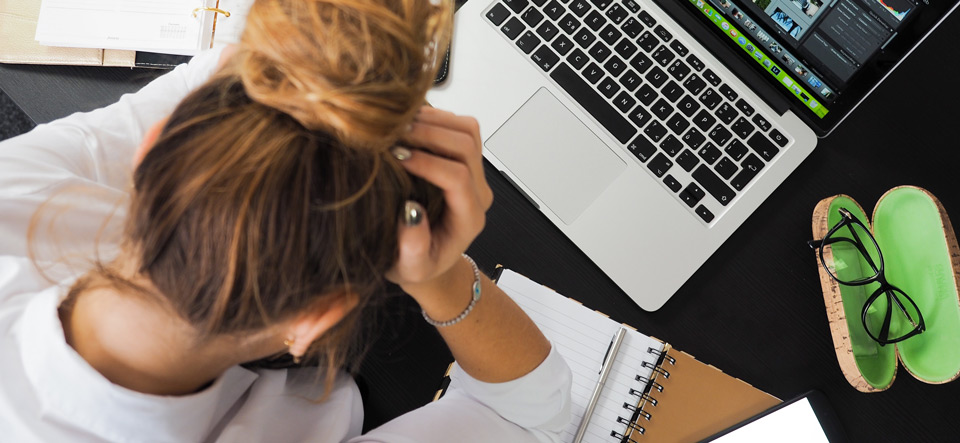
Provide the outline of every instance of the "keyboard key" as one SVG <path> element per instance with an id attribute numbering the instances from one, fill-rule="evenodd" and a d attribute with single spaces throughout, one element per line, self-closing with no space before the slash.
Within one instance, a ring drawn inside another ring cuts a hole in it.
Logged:
<path id="1" fill-rule="evenodd" d="M 502 0 L 502 2 L 508 6 L 516 13 L 520 13 L 529 5 L 528 0 Z"/>
<path id="2" fill-rule="evenodd" d="M 752 119 L 753 123 L 757 125 L 760 130 L 766 132 L 771 128 L 771 124 L 763 117 L 759 114 L 755 114 Z"/>
<path id="3" fill-rule="evenodd" d="M 738 112 L 728 103 L 723 103 L 715 112 L 718 118 L 726 124 L 728 125 L 734 121 L 738 115 Z"/>
<path id="4" fill-rule="evenodd" d="M 624 91 L 619 94 L 613 101 L 614 105 L 624 113 L 629 112 L 637 102 L 628 92 Z M 642 127 L 642 123 L 637 125 Z M 634 123 L 638 123 L 635 120 Z"/>
<path id="5" fill-rule="evenodd" d="M 668 130 L 658 122 L 659 121 L 654 120 L 644 129 L 644 133 L 654 142 L 658 142 L 666 135 Z"/>
<path id="6" fill-rule="evenodd" d="M 712 89 L 708 89 L 701 94 L 699 98 L 700 102 L 704 104 L 708 109 L 713 109 L 722 101 L 722 97 Z"/>
<path id="7" fill-rule="evenodd" d="M 699 156 L 702 158 L 705 163 L 709 164 L 713 164 L 722 154 L 720 151 L 713 143 L 708 142 L 702 146 L 698 152 Z"/>
<path id="8" fill-rule="evenodd" d="M 561 35 L 551 43 L 551 47 L 552 47 L 561 55 L 566 55 L 573 47 L 573 42 L 569 40 L 566 36 Z"/>
<path id="9" fill-rule="evenodd" d="M 691 96 L 687 95 L 679 102 L 677 106 L 678 110 L 688 117 L 693 117 L 693 114 L 697 112 L 700 108 L 700 106 Z"/>
<path id="10" fill-rule="evenodd" d="M 675 193 L 680 191 L 682 187 L 681 183 L 675 178 L 671 174 L 667 174 L 664 178 L 663 182 L 669 189 Z"/>
<path id="11" fill-rule="evenodd" d="M 751 147 L 756 152 L 766 161 L 772 161 L 779 151 L 779 149 L 770 142 L 761 132 L 757 132 L 747 141 L 747 145 Z"/>
<path id="12" fill-rule="evenodd" d="M 735 160 L 738 161 L 742 159 L 744 155 L 748 152 L 748 148 L 741 141 L 737 139 L 733 139 L 733 141 L 725 148 L 725 152 L 729 155 Z"/>
<path id="13" fill-rule="evenodd" d="M 661 92 L 665 98 L 672 102 L 676 102 L 684 93 L 684 91 L 681 86 L 672 80 L 671 80 L 662 87 Z"/>
<path id="14" fill-rule="evenodd" d="M 666 45 L 662 45 L 652 54 L 652 58 L 656 61 L 662 66 L 666 67 L 676 56 Z"/>
<path id="15" fill-rule="evenodd" d="M 637 41 L 637 44 L 646 52 L 651 52 L 659 44 L 655 37 L 648 31 L 643 33 Z"/>
<path id="16" fill-rule="evenodd" d="M 676 40 L 670 43 L 670 47 L 674 50 L 675 53 L 681 57 L 683 57 L 687 55 L 689 51 L 683 44 Z"/>
<path id="17" fill-rule="evenodd" d="M 553 20 L 557 20 L 563 15 L 566 10 L 557 0 L 551 0 L 550 2 L 543 10 L 544 13 Z"/>
<path id="18" fill-rule="evenodd" d="M 661 120 L 666 120 L 673 112 L 673 107 L 665 100 L 661 98 L 649 109 Z"/>
<path id="19" fill-rule="evenodd" d="M 648 167 L 657 177 L 661 177 L 673 166 L 673 162 L 667 157 L 663 153 L 659 153 L 649 162 Z"/>
<path id="20" fill-rule="evenodd" d="M 682 144 L 677 138 L 672 135 L 667 135 L 660 144 L 660 148 L 668 155 L 672 157 L 676 156 L 684 148 Z"/>
<path id="21" fill-rule="evenodd" d="M 620 86 L 615 82 L 615 80 L 609 77 L 605 77 L 598 86 L 598 89 L 605 97 L 610 98 L 614 96 L 620 90 Z"/>
<path id="22" fill-rule="evenodd" d="M 637 50 L 637 46 L 632 43 L 628 38 L 624 38 L 614 46 L 614 51 L 624 59 L 629 59 L 635 54 Z"/>
<path id="23" fill-rule="evenodd" d="M 680 197 L 682 201 L 692 208 L 698 203 L 700 202 L 705 195 L 704 191 L 695 183 L 691 183 L 680 193 Z"/>
<path id="24" fill-rule="evenodd" d="M 702 144 L 706 141 L 706 137 L 695 129 L 691 127 L 684 135 L 682 139 L 687 145 L 694 150 L 699 149 Z"/>
<path id="25" fill-rule="evenodd" d="M 513 16 L 507 23 L 502 26 L 501 30 L 508 39 L 513 40 L 517 38 L 523 31 L 525 27 L 519 19 Z"/>
<path id="26" fill-rule="evenodd" d="M 642 128 L 650 119 L 650 112 L 643 108 L 643 106 L 638 105 L 627 116 L 637 127 Z"/>
<path id="27" fill-rule="evenodd" d="M 550 41 L 559 33 L 559 29 L 552 23 L 548 21 L 544 21 L 537 29 L 537 34 L 545 40 L 543 41 Z"/>
<path id="28" fill-rule="evenodd" d="M 667 122 L 667 127 L 671 129 L 675 133 L 679 135 L 690 126 L 690 122 L 679 113 L 675 113 Z"/>
<path id="29" fill-rule="evenodd" d="M 688 64 L 696 71 L 698 72 L 704 69 L 705 65 L 699 58 L 692 54 L 687 57 Z"/>
<path id="30" fill-rule="evenodd" d="M 582 68 L 589 61 L 588 56 L 579 49 L 575 49 L 568 57 L 567 55 L 567 60 L 574 68 L 578 70 Z"/>
<path id="31" fill-rule="evenodd" d="M 676 160 L 676 164 L 680 166 L 685 170 L 689 172 L 695 168 L 699 162 L 699 160 L 694 153 L 690 149 L 686 149 L 678 156 Z"/>
<path id="32" fill-rule="evenodd" d="M 589 4 L 586 0 L 574 0 L 570 5 L 570 9 L 573 13 L 579 17 L 582 17 L 589 12 L 591 8 Z"/>
<path id="33" fill-rule="evenodd" d="M 637 129 L 632 126 L 617 110 L 610 105 L 588 84 L 581 79 L 577 73 L 564 63 L 560 63 L 549 76 L 602 125 L 619 141 L 625 144 L 637 133 Z"/>
<path id="34" fill-rule="evenodd" d="M 738 135 L 740 138 L 745 139 L 755 130 L 754 126 L 747 120 L 743 117 L 740 117 L 731 127 L 732 132 Z"/>
<path id="35" fill-rule="evenodd" d="M 720 161 L 716 166 L 715 169 L 718 174 L 725 179 L 729 179 L 738 171 L 739 167 L 732 161 L 727 157 L 723 157 Z"/>
<path id="36" fill-rule="evenodd" d="M 658 25 L 654 30 L 654 34 L 658 36 L 662 41 L 666 42 L 670 41 L 673 37 L 666 29 Z"/>
<path id="37" fill-rule="evenodd" d="M 641 9 L 639 5 L 636 0 L 624 0 L 622 3 L 630 10 L 635 13 L 637 13 Z"/>
<path id="38" fill-rule="evenodd" d="M 560 60 L 559 56 L 552 51 L 546 44 L 538 48 L 530 58 L 545 72 L 547 72 L 555 66 Z"/>
<path id="39" fill-rule="evenodd" d="M 580 28 L 581 24 L 579 20 L 572 14 L 568 13 L 563 19 L 559 21 L 560 28 L 564 30 L 568 35 L 572 35 Z"/>
<path id="40" fill-rule="evenodd" d="M 608 24 L 600 33 L 601 39 L 605 41 L 608 45 L 612 46 L 621 38 L 623 34 L 614 26 L 612 24 Z"/>
<path id="41" fill-rule="evenodd" d="M 712 70 L 708 69 L 703 73 L 704 78 L 712 85 L 715 87 L 719 86 L 721 84 L 721 80 Z"/>
<path id="42" fill-rule="evenodd" d="M 732 137 L 732 133 L 726 129 L 723 125 L 718 124 L 710 131 L 709 136 L 716 144 L 720 146 L 724 146 Z"/>
<path id="43" fill-rule="evenodd" d="M 681 60 L 677 58 L 670 66 L 667 70 L 673 77 L 679 81 L 683 80 L 692 70 Z"/>
<path id="44" fill-rule="evenodd" d="M 699 205 L 695 211 L 701 218 L 704 222 L 709 223 L 714 219 L 714 214 L 707 209 L 704 205 Z"/>
<path id="45" fill-rule="evenodd" d="M 607 21 L 602 14 L 597 11 L 591 11 L 584 19 L 584 23 L 591 29 L 594 31 L 598 31 Z"/>
<path id="46" fill-rule="evenodd" d="M 612 52 L 603 42 L 598 42 L 587 52 L 591 57 L 599 63 L 602 63 L 606 58 L 610 56 Z"/>
<path id="47" fill-rule="evenodd" d="M 728 100 L 732 102 L 737 100 L 738 94 L 731 88 L 726 84 L 722 84 L 719 88 L 720 93 L 728 99 Z"/>
<path id="48" fill-rule="evenodd" d="M 657 147 L 653 144 L 642 135 L 638 135 L 634 140 L 627 145 L 628 150 L 638 159 L 644 163 L 652 157 L 657 151 Z"/>
<path id="49" fill-rule="evenodd" d="M 532 27 L 536 26 L 542 21 L 544 17 L 542 13 L 537 9 L 532 6 L 524 11 L 520 18 L 527 24 Z"/>
<path id="50" fill-rule="evenodd" d="M 742 98 L 736 102 L 736 107 L 744 114 L 748 117 L 752 115 L 755 111 L 753 107 L 744 100 Z"/>
<path id="51" fill-rule="evenodd" d="M 706 86 L 706 82 L 704 81 L 698 76 L 694 74 L 685 81 L 683 85 L 692 95 L 696 96 L 700 94 Z"/>
<path id="52" fill-rule="evenodd" d="M 532 0 L 534 4 L 535 4 L 538 6 L 543 6 L 546 1 L 547 0 Z"/>
<path id="53" fill-rule="evenodd" d="M 640 20 L 648 27 L 654 27 L 657 23 L 655 19 L 646 11 L 641 11 L 639 15 Z"/>
<path id="54" fill-rule="evenodd" d="M 775 129 L 770 132 L 770 137 L 777 145 L 781 147 L 785 147 L 788 142 L 786 136 L 776 129 Z"/>
<path id="55" fill-rule="evenodd" d="M 621 25 L 621 29 L 632 39 L 635 39 L 644 29 L 643 25 L 637 20 L 633 18 L 629 18 Z"/>
<path id="56" fill-rule="evenodd" d="M 660 96 L 649 84 L 644 84 L 640 88 L 635 95 L 642 103 L 648 106 L 656 100 Z"/>
<path id="57" fill-rule="evenodd" d="M 736 195 L 735 191 L 728 186 L 706 165 L 701 165 L 692 173 L 694 180 L 706 189 L 721 205 L 725 206 L 730 203 Z"/>
<path id="58" fill-rule="evenodd" d="M 632 92 L 640 85 L 642 81 L 640 76 L 632 70 L 628 70 L 619 80 L 621 84 L 628 90 Z"/>
<path id="59" fill-rule="evenodd" d="M 582 48 L 586 49 L 588 47 L 597 39 L 588 29 L 584 27 L 579 30 L 574 36 L 573 40 Z"/>
<path id="60" fill-rule="evenodd" d="M 607 8 L 612 2 L 614 0 L 591 0 L 592 2 L 598 9 L 603 10 Z"/>
<path id="61" fill-rule="evenodd" d="M 702 110 L 694 117 L 693 122 L 697 127 L 703 131 L 708 131 L 713 124 L 718 120 L 706 110 Z"/>
<path id="62" fill-rule="evenodd" d="M 631 66 L 635 69 L 641 74 L 645 73 L 654 63 L 643 53 L 638 53 L 630 62 Z"/>
<path id="63" fill-rule="evenodd" d="M 731 182 L 732 187 L 739 191 L 744 189 L 749 182 L 757 175 L 764 165 L 762 161 L 755 154 L 751 154 L 741 163 L 742 169 L 739 174 L 736 175 Z"/>
<path id="64" fill-rule="evenodd" d="M 604 65 L 604 67 L 610 75 L 611 74 L 614 78 L 619 77 L 626 67 L 626 63 L 617 56 L 612 56 Z"/>
<path id="65" fill-rule="evenodd" d="M 494 7 L 489 10 L 485 15 L 493 24 L 498 26 L 502 24 L 510 15 L 510 11 L 501 3 L 497 3 Z"/>
<path id="66" fill-rule="evenodd" d="M 620 24 L 630 13 L 620 5 L 615 3 L 610 9 L 606 11 L 606 15 L 610 20 L 616 24 Z"/>
<path id="67" fill-rule="evenodd" d="M 542 42 L 533 32 L 528 30 L 516 41 L 516 44 L 524 53 L 529 54 Z"/>
<path id="68" fill-rule="evenodd" d="M 667 74 L 663 72 L 660 68 L 654 66 L 645 76 L 646 80 L 655 88 L 659 88 L 666 82 L 667 78 Z M 635 67 L 637 65 L 632 65 Z"/>
<path id="69" fill-rule="evenodd" d="M 596 84 L 604 75 L 603 70 L 599 66 L 594 63 L 590 63 L 582 72 L 585 78 L 592 84 Z"/>

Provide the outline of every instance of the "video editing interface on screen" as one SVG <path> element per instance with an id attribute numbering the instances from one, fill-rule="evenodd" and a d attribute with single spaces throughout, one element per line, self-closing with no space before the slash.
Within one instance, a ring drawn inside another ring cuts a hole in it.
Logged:
<path id="1" fill-rule="evenodd" d="M 872 57 L 896 37 L 897 31 L 919 5 L 915 0 L 689 0 L 709 20 L 720 29 L 818 117 L 823 118 L 829 113 L 829 107 L 844 90 L 855 73 Z"/>

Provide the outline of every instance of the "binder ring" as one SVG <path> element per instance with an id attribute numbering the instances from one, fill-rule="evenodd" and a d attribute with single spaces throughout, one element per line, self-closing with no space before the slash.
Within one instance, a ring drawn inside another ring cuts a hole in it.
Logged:
<path id="1" fill-rule="evenodd" d="M 651 369 L 655 372 L 662 374 L 665 378 L 669 378 L 670 375 L 668 371 L 664 370 L 663 368 L 652 363 L 651 363 L 644 361 L 641 365 L 642 367 Z"/>
<path id="2" fill-rule="evenodd" d="M 623 424 L 627 425 L 627 430 L 635 430 L 641 434 L 645 434 L 645 428 L 636 423 L 629 420 L 625 418 L 618 416 L 617 422 Z"/>
<path id="3" fill-rule="evenodd" d="M 649 395 L 640 391 L 638 391 L 634 389 L 630 389 L 630 394 L 640 398 L 641 399 L 646 400 L 652 404 L 654 406 L 658 405 L 657 404 L 657 400 Z"/>
<path id="4" fill-rule="evenodd" d="M 664 360 L 669 361 L 670 365 L 675 365 L 676 359 L 672 357 L 665 353 L 667 352 L 660 351 L 649 346 L 647 351 L 648 353 L 663 357 Z"/>
<path id="5" fill-rule="evenodd" d="M 621 441 L 625 441 L 629 443 L 639 443 L 638 441 L 628 437 L 627 435 L 622 434 L 615 431 L 611 431 L 611 437 L 617 438 Z M 636 430 L 642 434 L 644 433 L 642 428 Z"/>
<path id="6" fill-rule="evenodd" d="M 231 12 L 219 8 L 211 7 L 197 7 L 192 12 L 192 16 L 197 17 L 198 12 L 205 11 L 210 11 L 224 15 L 224 17 L 231 17 Z"/>
<path id="7" fill-rule="evenodd" d="M 658 392 L 663 392 L 663 385 L 660 384 L 640 375 L 636 375 L 635 381 L 642 381 L 645 385 L 650 385 L 652 388 L 657 389 Z"/>

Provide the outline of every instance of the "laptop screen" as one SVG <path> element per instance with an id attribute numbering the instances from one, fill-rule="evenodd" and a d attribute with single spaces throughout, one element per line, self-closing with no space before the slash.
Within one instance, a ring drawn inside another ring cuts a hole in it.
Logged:
<path id="1" fill-rule="evenodd" d="M 930 0 L 685 0 L 705 22 L 742 56 L 783 94 L 787 96 L 792 108 L 820 134 L 826 134 L 869 93 L 872 88 L 956 5 L 956 0 L 928 4 Z"/>

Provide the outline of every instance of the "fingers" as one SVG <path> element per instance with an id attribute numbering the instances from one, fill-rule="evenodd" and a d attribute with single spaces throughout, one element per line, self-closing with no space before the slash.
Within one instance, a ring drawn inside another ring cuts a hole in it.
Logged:
<path id="1" fill-rule="evenodd" d="M 488 207 L 483 200 L 485 192 L 489 192 L 489 187 L 478 188 L 470 170 L 464 163 L 434 155 L 423 151 L 413 151 L 412 156 L 401 163 L 410 173 L 421 177 L 437 186 L 443 191 L 447 218 L 443 222 L 453 231 L 464 230 L 463 234 L 471 238 L 479 233 L 483 224 L 483 214 Z"/>

